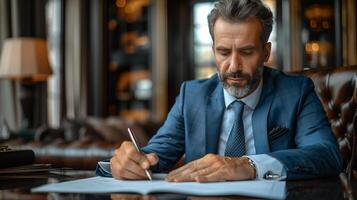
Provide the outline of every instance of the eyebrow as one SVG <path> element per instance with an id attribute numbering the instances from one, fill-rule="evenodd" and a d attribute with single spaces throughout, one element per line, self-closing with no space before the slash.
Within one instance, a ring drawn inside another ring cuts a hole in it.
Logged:
<path id="1" fill-rule="evenodd" d="M 252 45 L 247 45 L 249 46 L 244 46 L 237 49 L 238 51 L 251 50 L 256 48 L 256 46 Z"/>
<path id="2" fill-rule="evenodd" d="M 227 48 L 225 47 L 222 46 L 214 48 L 217 50 L 221 50 L 226 51 L 224 50 L 229 50 L 231 48 Z"/>
<path id="3" fill-rule="evenodd" d="M 250 50 L 257 48 L 255 47 L 257 46 L 251 45 L 246 45 L 248 46 L 244 46 L 236 49 L 239 51 Z M 220 46 L 216 47 L 216 50 L 227 50 L 231 48 L 227 48 L 223 46 Z"/>

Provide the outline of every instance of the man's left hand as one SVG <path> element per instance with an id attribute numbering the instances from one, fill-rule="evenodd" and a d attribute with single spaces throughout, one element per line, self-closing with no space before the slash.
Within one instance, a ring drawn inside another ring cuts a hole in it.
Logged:
<path id="1" fill-rule="evenodd" d="M 190 182 L 194 181 L 199 182 L 215 182 L 224 181 L 243 180 L 254 179 L 256 173 L 254 168 L 250 165 L 247 157 L 225 157 L 213 154 L 209 154 L 204 157 L 200 159 L 191 162 L 169 173 L 167 177 L 166 176 L 166 181 L 173 182 Z"/>

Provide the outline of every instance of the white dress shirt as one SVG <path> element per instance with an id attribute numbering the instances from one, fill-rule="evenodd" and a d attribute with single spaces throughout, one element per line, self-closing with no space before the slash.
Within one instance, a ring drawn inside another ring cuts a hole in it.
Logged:
<path id="1" fill-rule="evenodd" d="M 243 114 L 243 121 L 246 151 L 247 156 L 255 163 L 256 169 L 257 179 L 263 179 L 265 174 L 268 173 L 277 175 L 280 179 L 284 179 L 286 176 L 286 172 L 282 163 L 276 159 L 266 154 L 262 154 L 256 155 L 255 143 L 254 139 L 252 123 L 252 116 L 255 109 L 259 101 L 261 94 L 263 86 L 263 80 L 261 79 L 260 83 L 255 91 L 249 95 L 238 100 L 241 101 L 245 104 Z M 234 111 L 231 107 L 232 103 L 238 99 L 232 96 L 223 88 L 225 104 L 226 108 L 223 116 L 221 132 L 219 141 L 218 152 L 219 155 L 224 156 L 227 141 L 233 125 L 235 117 L 234 116 Z"/>

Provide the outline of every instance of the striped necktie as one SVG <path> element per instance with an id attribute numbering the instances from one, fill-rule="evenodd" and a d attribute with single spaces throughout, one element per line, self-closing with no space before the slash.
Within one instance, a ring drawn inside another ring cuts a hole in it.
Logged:
<path id="1" fill-rule="evenodd" d="M 244 103 L 240 101 L 236 101 L 231 105 L 234 111 L 236 117 L 233 126 L 226 144 L 225 155 L 225 156 L 234 157 L 238 157 L 242 156 L 246 154 L 245 147 L 245 140 L 243 122 L 243 118 L 242 120 L 243 113 Z"/>

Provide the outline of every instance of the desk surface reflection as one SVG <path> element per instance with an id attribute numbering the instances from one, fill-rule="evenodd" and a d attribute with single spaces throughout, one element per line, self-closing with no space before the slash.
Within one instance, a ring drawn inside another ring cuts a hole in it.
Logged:
<path id="1" fill-rule="evenodd" d="M 246 197 L 236 196 L 210 197 L 189 196 L 178 194 L 163 194 L 163 193 L 147 195 L 143 196 L 134 194 L 100 194 L 96 195 L 90 194 L 72 194 L 50 193 L 45 194 L 37 193 L 31 193 L 30 189 L 45 184 L 72 180 L 82 178 L 86 178 L 94 176 L 94 171 L 80 171 L 70 170 L 58 173 L 34 174 L 30 176 L 4 176 L 0 177 L 0 199 L 57 199 L 55 200 L 64 199 L 74 199 L 78 200 L 87 199 L 101 199 L 124 200 L 159 200 L 164 199 L 173 200 L 180 199 L 197 200 L 206 199 L 210 200 L 227 199 L 255 199 Z M 347 195 L 341 182 L 337 176 L 333 178 L 328 178 L 300 181 L 288 181 L 286 186 L 287 188 L 287 199 L 347 199 L 352 197 Z M 357 181 L 353 180 L 351 184 L 354 197 L 357 195 Z"/>

